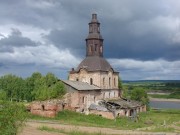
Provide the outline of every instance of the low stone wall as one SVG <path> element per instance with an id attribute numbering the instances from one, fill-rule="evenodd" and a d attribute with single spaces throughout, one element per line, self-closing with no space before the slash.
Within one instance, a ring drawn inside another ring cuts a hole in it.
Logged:
<path id="1" fill-rule="evenodd" d="M 101 116 L 108 119 L 115 119 L 114 114 L 113 116 L 113 112 L 107 111 L 109 112 L 104 111 L 90 110 L 89 109 L 89 114 L 93 114 Z"/>
<path id="2" fill-rule="evenodd" d="M 35 115 L 38 115 L 46 117 L 55 117 L 57 113 L 58 112 L 63 110 L 63 101 L 57 100 L 49 100 L 47 101 L 36 101 L 32 102 L 30 112 Z"/>
<path id="3" fill-rule="evenodd" d="M 31 112 L 32 114 L 41 116 L 46 117 L 55 117 L 57 113 L 56 111 L 52 111 L 46 110 L 48 111 L 36 110 L 31 110 Z"/>

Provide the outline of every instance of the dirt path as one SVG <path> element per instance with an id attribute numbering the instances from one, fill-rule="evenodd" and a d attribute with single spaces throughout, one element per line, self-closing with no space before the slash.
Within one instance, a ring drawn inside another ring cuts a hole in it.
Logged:
<path id="1" fill-rule="evenodd" d="M 37 127 L 33 126 L 30 125 L 32 124 L 27 123 L 27 125 L 19 135 L 63 135 L 65 134 L 55 133 L 49 132 L 38 130 Z"/>
<path id="2" fill-rule="evenodd" d="M 100 133 L 108 135 L 179 135 L 176 133 L 163 133 L 145 132 L 141 131 L 125 130 L 120 130 L 108 128 L 92 127 L 81 126 L 69 125 L 60 124 L 56 122 L 50 122 L 32 121 L 28 121 L 25 128 L 24 128 L 23 132 L 18 135 L 64 135 L 64 134 L 48 132 L 44 131 L 41 131 L 37 129 L 38 127 L 45 126 L 52 128 L 58 129 L 62 129 L 66 131 L 78 131 L 76 130 L 83 132 L 96 133 Z"/>

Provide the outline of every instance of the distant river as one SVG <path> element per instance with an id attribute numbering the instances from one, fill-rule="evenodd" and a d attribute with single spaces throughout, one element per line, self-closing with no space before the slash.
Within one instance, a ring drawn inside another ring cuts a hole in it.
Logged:
<path id="1" fill-rule="evenodd" d="M 172 101 L 150 101 L 150 107 L 156 108 L 160 108 L 173 109 L 180 109 L 180 102 Z"/>

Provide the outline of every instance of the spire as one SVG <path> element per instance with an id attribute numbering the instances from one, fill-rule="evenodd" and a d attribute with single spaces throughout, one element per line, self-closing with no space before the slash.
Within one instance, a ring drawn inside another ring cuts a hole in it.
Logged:
<path id="1" fill-rule="evenodd" d="M 89 24 L 89 34 L 93 33 L 95 33 L 98 34 L 100 35 L 97 35 L 96 36 L 100 37 L 102 38 L 100 34 L 100 25 L 99 21 L 97 19 L 97 14 L 93 13 L 95 14 L 92 14 L 92 18 L 90 23 Z M 91 36 L 92 36 L 92 35 L 88 35 Z M 94 35 L 95 36 L 95 35 L 95 34 Z"/>
<path id="2" fill-rule="evenodd" d="M 91 24 L 93 22 L 98 22 L 97 18 L 97 14 L 93 13 L 92 16 Z"/>
<path id="3" fill-rule="evenodd" d="M 87 38 L 86 39 L 86 56 L 103 56 L 103 39 L 100 33 L 100 24 L 97 18 L 97 14 L 93 13 L 92 16 L 91 22 L 89 24 L 89 33 Z"/>
<path id="4" fill-rule="evenodd" d="M 93 13 L 92 15 L 92 19 L 97 19 L 97 14 Z"/>

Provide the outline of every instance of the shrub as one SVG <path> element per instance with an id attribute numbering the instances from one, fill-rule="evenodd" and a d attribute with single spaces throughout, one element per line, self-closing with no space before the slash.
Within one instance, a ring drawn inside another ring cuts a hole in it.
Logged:
<path id="1" fill-rule="evenodd" d="M 26 114 L 24 105 L 10 102 L 6 102 L 2 101 L 4 102 L 0 102 L 0 135 L 16 135 L 18 131 L 23 125 L 26 119 Z"/>

